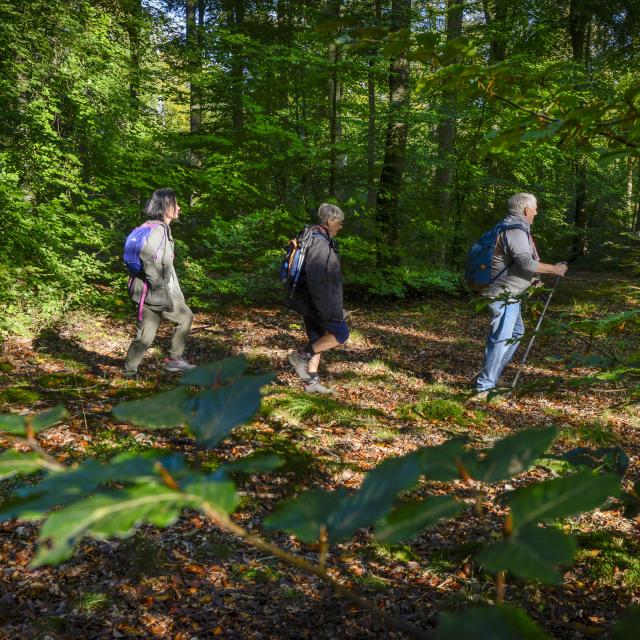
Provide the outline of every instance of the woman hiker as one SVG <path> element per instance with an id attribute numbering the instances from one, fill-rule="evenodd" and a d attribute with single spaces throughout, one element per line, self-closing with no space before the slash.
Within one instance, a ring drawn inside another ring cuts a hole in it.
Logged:
<path id="1" fill-rule="evenodd" d="M 139 366 L 147 349 L 151 346 L 160 323 L 163 318 L 175 324 L 168 357 L 164 359 L 164 370 L 171 372 L 183 372 L 195 367 L 183 358 L 187 338 L 192 322 L 193 315 L 186 303 L 177 278 L 173 263 L 174 257 L 174 242 L 170 228 L 171 223 L 179 218 L 180 210 L 174 191 L 170 189 L 155 190 L 144 211 L 149 219 L 144 225 L 150 227 L 146 242 L 139 251 L 139 260 L 142 266 L 142 271 L 129 279 L 129 293 L 136 307 L 137 321 L 137 332 L 129 347 L 125 361 L 123 374 L 125 378 L 136 378 Z"/>

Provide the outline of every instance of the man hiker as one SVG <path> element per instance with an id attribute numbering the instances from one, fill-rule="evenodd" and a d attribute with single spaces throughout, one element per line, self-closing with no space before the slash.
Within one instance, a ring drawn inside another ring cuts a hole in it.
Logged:
<path id="1" fill-rule="evenodd" d="M 534 195 L 526 193 L 517 193 L 508 200 L 508 214 L 501 223 L 505 225 L 512 225 L 518 227 L 505 230 L 498 237 L 491 265 L 493 281 L 481 294 L 490 300 L 488 305 L 491 315 L 491 322 L 485 350 L 484 366 L 475 384 L 476 394 L 473 399 L 486 400 L 491 390 L 495 388 L 503 370 L 512 358 L 524 333 L 524 327 L 521 312 L 520 294 L 530 287 L 535 274 L 548 274 L 563 277 L 568 269 L 566 263 L 547 264 L 540 261 L 535 244 L 531 236 L 530 227 L 537 214 L 537 201 Z"/>
<path id="2" fill-rule="evenodd" d="M 332 394 L 334 390 L 320 383 L 318 371 L 321 353 L 345 343 L 349 336 L 349 330 L 346 324 L 343 306 L 343 289 L 340 262 L 333 239 L 343 226 L 344 214 L 340 208 L 331 204 L 321 204 L 317 213 L 319 224 L 311 227 L 312 235 L 304 259 L 302 277 L 292 296 L 285 300 L 285 304 L 302 315 L 308 340 L 307 344 L 298 351 L 293 351 L 288 354 L 288 360 L 304 383 L 306 393 Z"/>
<path id="3" fill-rule="evenodd" d="M 137 313 L 137 332 L 129 347 L 124 366 L 124 378 L 134 378 L 146 351 L 152 343 L 162 319 L 166 319 L 175 324 L 168 358 L 164 358 L 164 369 L 170 372 L 183 372 L 195 367 L 183 358 L 187 338 L 192 322 L 193 315 L 186 303 L 173 265 L 174 253 L 174 242 L 170 229 L 171 222 L 178 219 L 181 210 L 177 202 L 175 193 L 170 189 L 161 189 L 154 192 L 145 209 L 149 221 L 145 224 L 151 227 L 145 242 L 139 252 L 139 260 L 142 266 L 142 271 L 129 279 L 129 292 Z"/>

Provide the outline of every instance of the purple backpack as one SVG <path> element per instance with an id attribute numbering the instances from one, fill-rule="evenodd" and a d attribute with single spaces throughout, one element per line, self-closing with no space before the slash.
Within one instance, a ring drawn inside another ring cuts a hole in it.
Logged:
<path id="1" fill-rule="evenodd" d="M 143 266 L 140 257 L 140 252 L 146 244 L 151 230 L 162 223 L 148 221 L 142 225 L 133 229 L 126 239 L 124 246 L 124 253 L 123 260 L 129 272 L 132 277 L 140 277 L 143 272 Z M 165 243 L 161 244 L 154 258 L 157 261 L 161 250 L 166 242 L 166 233 L 165 235 Z"/>

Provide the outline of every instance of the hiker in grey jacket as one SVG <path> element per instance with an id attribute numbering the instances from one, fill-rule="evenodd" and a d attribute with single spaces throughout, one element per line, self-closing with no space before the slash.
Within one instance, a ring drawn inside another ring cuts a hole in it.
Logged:
<path id="1" fill-rule="evenodd" d="M 288 299 L 284 302 L 302 315 L 308 340 L 306 346 L 299 350 L 290 352 L 287 357 L 299 377 L 304 381 L 306 393 L 332 394 L 334 390 L 320 383 L 318 371 L 321 353 L 345 343 L 349 336 L 343 305 L 343 291 L 340 261 L 333 239 L 343 226 L 344 214 L 340 208 L 331 204 L 322 204 L 318 211 L 319 225 L 314 225 L 312 239 L 307 251 L 303 268 L 303 277 L 292 299 Z"/>
<path id="2" fill-rule="evenodd" d="M 140 363 L 154 339 L 161 320 L 165 318 L 175 324 L 168 358 L 164 359 L 164 369 L 171 372 L 183 372 L 194 367 L 183 358 L 187 337 L 191 326 L 193 314 L 187 305 L 180 287 L 173 263 L 174 255 L 174 242 L 170 228 L 171 222 L 179 218 L 180 210 L 174 191 L 168 189 L 161 189 L 154 192 L 146 207 L 145 212 L 153 225 L 146 242 L 140 251 L 140 260 L 143 266 L 143 271 L 140 277 L 131 277 L 128 286 L 130 296 L 136 307 L 137 319 L 137 332 L 129 347 L 124 366 L 124 377 L 135 378 Z"/>
<path id="3" fill-rule="evenodd" d="M 505 224 L 519 226 L 503 232 L 498 239 L 492 261 L 492 275 L 496 280 L 481 294 L 491 300 L 488 306 L 491 313 L 491 324 L 485 350 L 485 357 L 483 369 L 476 382 L 477 399 L 486 399 L 489 393 L 496 385 L 503 370 L 512 358 L 524 333 L 519 295 L 531 286 L 535 274 L 548 274 L 563 277 L 568 269 L 566 263 L 549 264 L 541 262 L 534 242 L 529 229 L 537 214 L 537 200 L 532 194 L 520 193 L 511 197 L 508 202 L 508 216 L 503 220 Z"/>

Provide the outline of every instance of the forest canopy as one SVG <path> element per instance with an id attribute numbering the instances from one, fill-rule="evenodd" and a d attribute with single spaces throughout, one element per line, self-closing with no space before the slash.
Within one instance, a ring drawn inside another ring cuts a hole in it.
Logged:
<path id="1" fill-rule="evenodd" d="M 640 225 L 640 84 L 638 80 L 640 7 L 634 0 L 550 0 L 416 1 L 195 0 L 175 1 L 110 0 L 84 1 L 0 1 L 1 122 L 0 127 L 0 242 L 0 297 L 3 307 L 0 331 L 8 333 L 80 302 L 112 306 L 126 302 L 121 244 L 128 231 L 141 221 L 141 208 L 154 189 L 169 186 L 177 191 L 185 215 L 178 233 L 181 279 L 195 307 L 206 307 L 227 296 L 252 301 L 278 297 L 277 265 L 283 247 L 324 201 L 337 202 L 347 213 L 341 248 L 348 294 L 402 297 L 435 289 L 454 292 L 468 244 L 504 214 L 507 197 L 518 190 L 535 193 L 542 213 L 536 224 L 537 242 L 549 260 L 577 257 L 589 268 L 628 263 Z"/>

